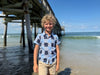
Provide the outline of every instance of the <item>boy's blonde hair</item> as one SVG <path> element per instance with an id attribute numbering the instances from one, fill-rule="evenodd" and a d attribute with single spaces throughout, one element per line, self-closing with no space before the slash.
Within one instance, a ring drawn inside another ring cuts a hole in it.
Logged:
<path id="1" fill-rule="evenodd" d="M 42 27 L 44 27 L 44 23 L 48 22 L 46 21 L 53 22 L 53 26 L 54 25 L 56 24 L 56 20 L 54 16 L 51 14 L 47 14 L 41 19 L 41 23 Z"/>

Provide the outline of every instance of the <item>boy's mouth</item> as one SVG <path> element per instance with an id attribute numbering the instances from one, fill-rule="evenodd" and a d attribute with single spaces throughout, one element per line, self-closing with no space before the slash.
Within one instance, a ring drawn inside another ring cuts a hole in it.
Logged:
<path id="1" fill-rule="evenodd" d="M 46 29 L 52 29 L 48 27 L 47 27 Z"/>

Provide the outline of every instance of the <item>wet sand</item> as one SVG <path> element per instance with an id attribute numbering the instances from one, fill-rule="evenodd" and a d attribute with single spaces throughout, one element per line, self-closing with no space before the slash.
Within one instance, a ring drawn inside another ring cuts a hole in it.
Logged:
<path id="1" fill-rule="evenodd" d="M 73 50 L 75 51 L 69 50 L 71 49 L 67 50 L 69 48 L 63 48 L 63 46 L 61 47 L 60 56 L 60 69 L 58 73 L 58 75 L 100 75 L 100 54 L 99 56 L 100 53 L 98 53 L 98 54 L 94 52 L 93 54 L 91 50 L 91 52 L 86 51 L 82 52 L 83 51 L 79 52 L 77 51 L 75 52 L 76 49 Z"/>
<path id="2" fill-rule="evenodd" d="M 28 54 L 28 48 L 27 47 L 25 48 L 19 47 L 21 46 L 18 46 L 14 47 L 10 47 L 4 48 L 0 48 L 0 75 L 32 75 L 32 65 L 33 67 L 32 62 L 32 54 Z"/>

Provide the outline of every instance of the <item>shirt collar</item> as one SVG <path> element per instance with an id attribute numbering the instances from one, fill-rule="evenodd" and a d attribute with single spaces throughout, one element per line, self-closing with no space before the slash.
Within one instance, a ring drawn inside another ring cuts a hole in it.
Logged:
<path id="1" fill-rule="evenodd" d="M 47 36 L 49 35 L 44 32 L 46 31 L 43 31 L 43 35 L 47 37 L 48 39 L 49 37 L 53 38 L 54 38 L 53 34 L 54 35 L 53 31 L 50 36 Z"/>

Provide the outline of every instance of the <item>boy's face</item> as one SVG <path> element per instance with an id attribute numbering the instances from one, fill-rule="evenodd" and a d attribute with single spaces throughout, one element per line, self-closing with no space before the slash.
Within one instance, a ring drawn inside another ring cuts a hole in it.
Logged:
<path id="1" fill-rule="evenodd" d="M 44 27 L 45 31 L 50 32 L 51 32 L 54 26 L 53 22 L 49 21 L 46 21 L 46 23 L 44 23 Z"/>

